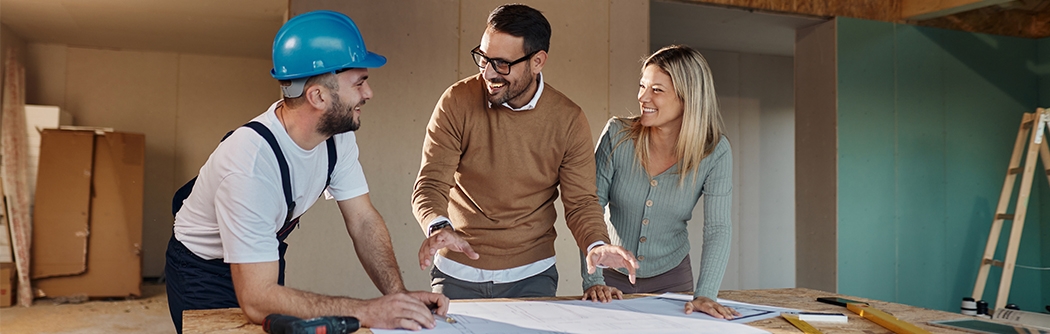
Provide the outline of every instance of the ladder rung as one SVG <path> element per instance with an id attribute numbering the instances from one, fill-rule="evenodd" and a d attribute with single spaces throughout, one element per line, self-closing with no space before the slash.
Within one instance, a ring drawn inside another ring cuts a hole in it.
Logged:
<path id="1" fill-rule="evenodd" d="M 1020 173 L 1023 171 L 1023 167 L 1019 167 L 1015 168 L 1010 168 L 1008 171 L 1008 175 L 1015 175 Z"/>
<path id="2" fill-rule="evenodd" d="M 1034 120 L 1026 120 L 1022 125 L 1022 129 L 1026 130 L 1031 129 L 1034 123 Z"/>
<path id="3" fill-rule="evenodd" d="M 1050 169 L 1047 169 L 1046 172 L 1047 175 L 1050 175 Z"/>
<path id="4" fill-rule="evenodd" d="M 982 260 L 982 265 L 986 264 L 990 264 L 994 266 L 1000 267 L 1004 267 L 1004 262 L 999 260 L 985 258 L 985 259 Z"/>
<path id="5" fill-rule="evenodd" d="M 1013 220 L 1014 218 L 1014 214 L 996 214 L 996 220 Z"/>

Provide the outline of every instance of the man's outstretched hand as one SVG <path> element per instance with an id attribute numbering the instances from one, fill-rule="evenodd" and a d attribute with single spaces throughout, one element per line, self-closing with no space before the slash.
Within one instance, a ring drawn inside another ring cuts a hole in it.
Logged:
<path id="1" fill-rule="evenodd" d="M 617 246 L 605 244 L 592 248 L 588 253 L 586 258 L 588 273 L 592 274 L 597 270 L 597 266 L 603 266 L 611 268 L 627 268 L 629 275 L 629 280 L 633 285 L 636 281 L 636 270 L 639 266 L 637 260 L 631 252 L 620 246 Z"/>
<path id="2" fill-rule="evenodd" d="M 450 227 L 447 227 L 436 231 L 429 236 L 422 244 L 419 251 L 419 262 L 422 271 L 431 265 L 432 258 L 441 248 L 447 248 L 452 251 L 459 252 L 466 254 L 470 259 L 475 260 L 480 257 L 472 248 L 459 234 Z"/>

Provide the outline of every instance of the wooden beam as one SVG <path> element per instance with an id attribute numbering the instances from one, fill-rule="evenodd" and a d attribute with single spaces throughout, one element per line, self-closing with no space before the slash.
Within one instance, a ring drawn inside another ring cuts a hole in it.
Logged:
<path id="1" fill-rule="evenodd" d="M 1014 10 L 1002 10 L 996 7 L 988 7 L 929 20 L 914 22 L 916 25 L 980 33 L 1029 38 L 1041 38 L 1050 37 L 1050 12 L 1030 12 Z"/>
<path id="2" fill-rule="evenodd" d="M 999 4 L 1009 3 L 1013 0 L 665 0 L 680 2 L 746 9 L 767 12 L 823 17 L 845 17 L 916 25 L 980 33 L 1027 38 L 1050 38 L 1050 0 L 1022 0 L 1009 6 L 995 6 Z M 916 14 L 920 9 L 915 7 L 927 8 L 928 15 Z M 947 14 L 946 10 L 957 10 L 956 14 Z M 912 13 L 910 18 L 904 13 Z"/>
<path id="3" fill-rule="evenodd" d="M 901 11 L 900 6 L 901 0 L 677 0 L 682 2 L 741 8 L 777 13 L 784 13 L 823 17 L 833 17 L 837 16 L 893 22 L 899 20 Z"/>
<path id="4" fill-rule="evenodd" d="M 1014 0 L 901 0 L 901 18 L 908 20 L 914 20 L 918 21 L 936 18 L 981 8 L 1006 3 Z"/>

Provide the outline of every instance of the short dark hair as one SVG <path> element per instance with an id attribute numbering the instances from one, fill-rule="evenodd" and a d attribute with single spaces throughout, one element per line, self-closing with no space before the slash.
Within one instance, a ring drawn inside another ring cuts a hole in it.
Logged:
<path id="1" fill-rule="evenodd" d="M 305 98 L 307 89 L 314 85 L 320 85 L 332 91 L 338 91 L 339 87 L 337 76 L 333 72 L 329 72 L 309 77 L 303 87 L 303 91 L 300 96 L 293 98 L 284 97 L 284 102 L 290 107 L 296 108 L 305 103 L 306 99 Z M 281 81 L 282 85 L 288 81 Z"/>
<path id="2" fill-rule="evenodd" d="M 500 32 L 524 39 L 523 52 L 527 55 L 542 50 L 549 53 L 551 30 L 550 24 L 540 11 L 523 4 L 506 4 L 493 9 L 488 18 L 488 26 Z"/>

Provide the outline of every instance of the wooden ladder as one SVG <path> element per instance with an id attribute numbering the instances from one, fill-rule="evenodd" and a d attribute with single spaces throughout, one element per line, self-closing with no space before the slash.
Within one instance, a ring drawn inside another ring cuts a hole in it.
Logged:
<path id="1" fill-rule="evenodd" d="M 976 300 L 981 300 L 986 284 L 991 265 L 1003 267 L 994 309 L 1001 309 L 1006 305 L 1013 275 L 1027 208 L 1035 171 L 1036 154 L 1040 155 L 1048 182 L 1050 182 L 1050 152 L 1048 148 L 1046 132 L 1050 132 L 1050 109 L 1038 108 L 1035 113 L 1024 113 L 1009 166 L 989 235 L 972 296 Z M 1003 224 L 1007 220 L 1011 221 L 1011 232 L 1004 261 L 995 260 L 994 257 Z M 1013 215 L 1007 212 L 1014 185 L 1018 174 L 1022 174 L 1022 181 Z M 1020 165 L 1023 151 L 1025 163 L 1023 169 Z"/>

